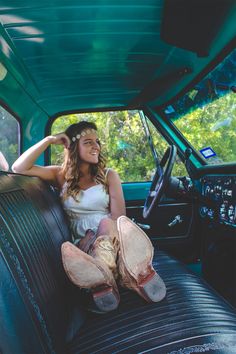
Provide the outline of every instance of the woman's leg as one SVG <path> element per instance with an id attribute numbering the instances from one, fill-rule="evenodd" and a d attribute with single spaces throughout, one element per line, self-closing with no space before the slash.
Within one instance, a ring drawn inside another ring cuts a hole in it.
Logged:
<path id="1" fill-rule="evenodd" d="M 117 259 L 117 235 L 116 224 L 110 218 L 105 218 L 100 223 L 96 234 L 91 230 L 87 231 L 85 236 L 78 244 L 78 248 L 69 242 L 65 242 L 62 246 L 62 258 L 64 267 L 68 276 L 73 283 L 81 288 L 91 289 L 94 301 L 98 308 L 99 309 L 105 312 L 113 310 L 117 308 L 120 300 L 117 286 L 115 280 L 117 273 L 116 261 Z"/>
<path id="2" fill-rule="evenodd" d="M 80 240 L 76 245 L 83 251 L 86 253 L 88 253 L 91 247 L 95 241 L 97 237 L 104 236 L 104 235 L 109 236 L 113 244 L 115 238 L 116 242 L 118 242 L 118 235 L 117 226 L 116 222 L 109 218 L 105 218 L 103 219 L 102 219 L 98 227 L 97 233 L 90 229 L 87 230 L 85 236 L 82 238 Z"/>
<path id="3" fill-rule="evenodd" d="M 117 266 L 117 256 L 119 247 L 117 227 L 116 222 L 109 218 L 105 218 L 100 221 L 97 233 L 97 238 L 88 252 L 91 256 L 104 262 L 112 272 L 115 279 L 117 279 L 118 275 Z"/>
<path id="4" fill-rule="evenodd" d="M 102 219 L 99 225 L 97 233 L 97 237 L 103 235 L 108 235 L 112 240 L 115 238 L 117 239 L 118 236 L 117 225 L 116 221 L 112 220 L 112 219 L 107 217 L 107 218 Z"/>
<path id="5" fill-rule="evenodd" d="M 152 265 L 153 255 L 154 250 L 150 240 L 146 234 L 135 224 L 131 220 L 124 216 L 120 216 L 117 221 L 118 232 L 120 244 L 119 259 L 119 271 L 121 279 L 120 284 L 133 290 L 134 290 L 148 302 L 157 302 L 162 300 L 166 294 L 166 288 L 163 281 L 154 269 Z"/>
<path id="6" fill-rule="evenodd" d="M 166 294 L 166 288 L 164 282 L 156 272 L 152 266 L 153 254 L 153 247 L 149 238 L 141 229 L 128 218 L 122 215 L 117 221 L 107 218 L 102 220 L 100 223 L 97 234 L 97 238 L 92 249 L 93 255 L 106 263 L 116 279 L 120 277 L 120 284 L 135 291 L 147 301 L 150 302 L 157 302 L 162 300 Z"/>
<path id="7" fill-rule="evenodd" d="M 82 239 L 81 237 L 80 241 L 76 244 L 83 252 L 88 253 L 89 251 L 89 250 L 95 241 L 97 236 L 96 237 L 96 233 L 93 230 L 89 229 L 90 230 L 87 230 L 85 235 Z"/>

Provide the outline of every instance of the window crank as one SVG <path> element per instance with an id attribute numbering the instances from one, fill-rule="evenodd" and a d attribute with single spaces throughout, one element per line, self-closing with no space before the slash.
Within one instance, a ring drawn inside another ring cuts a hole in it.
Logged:
<path id="1" fill-rule="evenodd" d="M 134 218 L 130 219 L 137 225 L 141 228 L 144 229 L 148 230 L 152 227 L 150 225 L 146 224 L 138 223 Z"/>
<path id="2" fill-rule="evenodd" d="M 173 227 L 175 225 L 179 223 L 181 223 L 184 221 L 182 220 L 180 215 L 176 215 L 174 219 L 168 224 L 169 227 Z"/>

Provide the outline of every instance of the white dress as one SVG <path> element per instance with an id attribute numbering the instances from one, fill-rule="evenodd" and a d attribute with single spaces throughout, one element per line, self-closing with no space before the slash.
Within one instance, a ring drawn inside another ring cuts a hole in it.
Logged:
<path id="1" fill-rule="evenodd" d="M 90 229 L 96 233 L 100 222 L 103 218 L 110 216 L 109 209 L 109 196 L 106 191 L 103 185 L 98 184 L 85 190 L 81 190 L 75 199 L 71 196 L 67 197 L 63 202 L 64 208 L 69 217 L 70 221 L 70 225 L 73 236 L 75 240 L 84 237 L 87 230 Z"/>

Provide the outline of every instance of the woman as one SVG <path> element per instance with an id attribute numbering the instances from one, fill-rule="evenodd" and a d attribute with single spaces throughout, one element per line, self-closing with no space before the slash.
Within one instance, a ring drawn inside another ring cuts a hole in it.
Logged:
<path id="1" fill-rule="evenodd" d="M 37 176 L 60 188 L 61 196 L 64 207 L 69 217 L 72 232 L 76 245 L 66 241 L 62 246 L 62 259 L 65 271 L 72 282 L 81 288 L 91 289 L 94 301 L 98 309 L 106 312 L 116 309 L 119 303 L 119 295 L 117 283 L 134 290 L 148 302 L 156 302 L 161 300 L 165 297 L 166 289 L 162 280 L 152 267 L 153 248 L 149 239 L 144 232 L 125 216 L 125 204 L 120 180 L 118 175 L 114 170 L 105 168 L 105 161 L 101 151 L 101 145 L 98 137 L 96 124 L 89 122 L 83 121 L 72 125 L 63 133 L 46 137 L 23 153 L 15 162 L 12 167 L 12 171 L 32 176 Z M 35 161 L 51 144 L 63 144 L 65 149 L 65 156 L 63 166 L 49 166 L 45 167 L 34 165 Z"/>

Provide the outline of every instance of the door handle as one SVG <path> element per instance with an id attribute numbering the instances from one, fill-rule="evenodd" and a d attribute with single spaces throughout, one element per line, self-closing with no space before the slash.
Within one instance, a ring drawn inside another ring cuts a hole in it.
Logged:
<path id="1" fill-rule="evenodd" d="M 180 215 L 176 215 L 174 219 L 167 225 L 170 227 L 176 226 L 175 225 L 183 222 L 183 221 Z"/>

